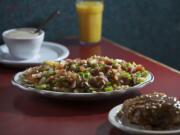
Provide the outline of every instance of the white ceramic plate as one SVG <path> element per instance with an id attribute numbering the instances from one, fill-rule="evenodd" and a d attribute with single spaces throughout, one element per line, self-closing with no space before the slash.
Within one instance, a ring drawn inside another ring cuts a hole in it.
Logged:
<path id="1" fill-rule="evenodd" d="M 30 59 L 26 60 L 18 60 L 13 58 L 9 53 L 9 51 L 6 45 L 4 45 L 0 46 L 0 63 L 11 66 L 29 66 L 41 64 L 43 61 L 48 60 L 59 61 L 65 59 L 69 54 L 69 50 L 64 46 L 60 44 L 49 42 L 43 42 L 39 55 L 35 58 Z"/>
<path id="2" fill-rule="evenodd" d="M 149 130 L 141 129 L 136 126 L 130 125 L 131 126 L 125 125 L 124 126 L 122 122 L 117 116 L 118 112 L 122 109 L 122 104 L 119 105 L 110 110 L 108 117 L 109 122 L 114 126 L 119 129 L 125 132 L 127 132 L 134 135 L 134 134 L 141 135 L 180 135 L 180 129 L 175 130 L 157 131 L 153 130 Z"/>
<path id="3" fill-rule="evenodd" d="M 144 82 L 133 87 L 131 87 L 127 89 L 119 90 L 115 90 L 111 92 L 107 92 L 89 93 L 74 93 L 58 92 L 47 90 L 39 90 L 31 87 L 23 86 L 20 80 L 20 76 L 24 73 L 22 72 L 20 72 L 16 74 L 12 80 L 12 84 L 17 87 L 24 91 L 38 94 L 43 96 L 56 98 L 70 100 L 93 100 L 109 98 L 116 97 L 120 96 L 128 91 L 132 91 L 137 90 L 153 82 L 154 81 L 154 77 L 151 73 L 147 76 L 147 80 Z"/>

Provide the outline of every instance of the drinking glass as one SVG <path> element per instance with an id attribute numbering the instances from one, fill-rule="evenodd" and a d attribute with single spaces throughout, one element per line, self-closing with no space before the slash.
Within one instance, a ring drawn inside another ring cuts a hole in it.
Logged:
<path id="1" fill-rule="evenodd" d="M 96 43 L 100 41 L 102 36 L 102 22 L 103 16 L 104 4 L 103 0 L 76 0 L 76 9 L 79 22 L 79 28 L 80 38 L 80 42 L 85 43 Z"/>

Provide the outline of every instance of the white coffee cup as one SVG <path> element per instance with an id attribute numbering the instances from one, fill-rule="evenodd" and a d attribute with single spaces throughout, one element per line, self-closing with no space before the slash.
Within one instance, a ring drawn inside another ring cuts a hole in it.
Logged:
<path id="1" fill-rule="evenodd" d="M 3 39 L 9 50 L 10 54 L 13 58 L 20 59 L 28 59 L 32 58 L 37 57 L 44 39 L 45 32 L 42 30 L 39 31 L 41 32 L 35 33 L 36 29 L 37 28 L 14 28 L 16 29 L 11 29 L 4 32 L 2 34 Z"/>

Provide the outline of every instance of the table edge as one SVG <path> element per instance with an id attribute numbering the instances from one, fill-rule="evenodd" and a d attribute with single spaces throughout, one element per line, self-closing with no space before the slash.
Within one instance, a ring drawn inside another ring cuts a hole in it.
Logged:
<path id="1" fill-rule="evenodd" d="M 142 54 L 131 49 L 127 47 L 121 45 L 117 43 L 112 41 L 113 40 L 106 39 L 108 38 L 103 37 L 103 39 L 107 41 L 108 42 L 109 42 L 115 46 L 120 48 L 124 50 L 132 53 L 139 56 L 140 57 L 141 57 L 154 63 L 160 65 L 169 70 L 176 73 L 180 74 L 180 70 L 179 72 L 178 70 L 171 67 L 165 64 L 151 58 Z"/>

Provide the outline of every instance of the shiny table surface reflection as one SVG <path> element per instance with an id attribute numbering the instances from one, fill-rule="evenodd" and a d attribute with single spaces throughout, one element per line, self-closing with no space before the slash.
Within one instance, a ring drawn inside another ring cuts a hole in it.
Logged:
<path id="1" fill-rule="evenodd" d="M 46 98 L 41 97 L 37 95 L 33 95 L 19 90 L 11 85 L 10 81 L 14 74 L 15 73 L 23 69 L 11 68 L 7 67 L 3 65 L 0 65 L 0 135 L 52 135 L 56 134 L 65 135 L 125 135 L 127 134 L 117 129 L 110 125 L 107 118 L 108 113 L 111 108 L 123 102 L 125 99 L 139 95 L 142 93 L 147 93 L 151 92 L 156 91 L 166 92 L 168 95 L 180 97 L 180 85 L 176 85 L 180 80 L 180 75 L 179 71 L 177 71 L 150 59 L 142 55 L 138 54 L 134 52 L 105 39 L 99 44 L 95 44 L 90 46 L 80 45 L 76 39 L 72 38 L 68 38 L 63 41 L 59 41 L 70 49 L 70 54 L 69 58 L 85 58 L 89 57 L 93 55 L 98 55 L 109 56 L 113 58 L 119 58 L 132 61 L 143 64 L 146 67 L 154 74 L 155 78 L 155 82 L 139 91 L 133 92 L 129 92 L 119 98 L 95 101 L 71 101 L 57 100 Z"/>

